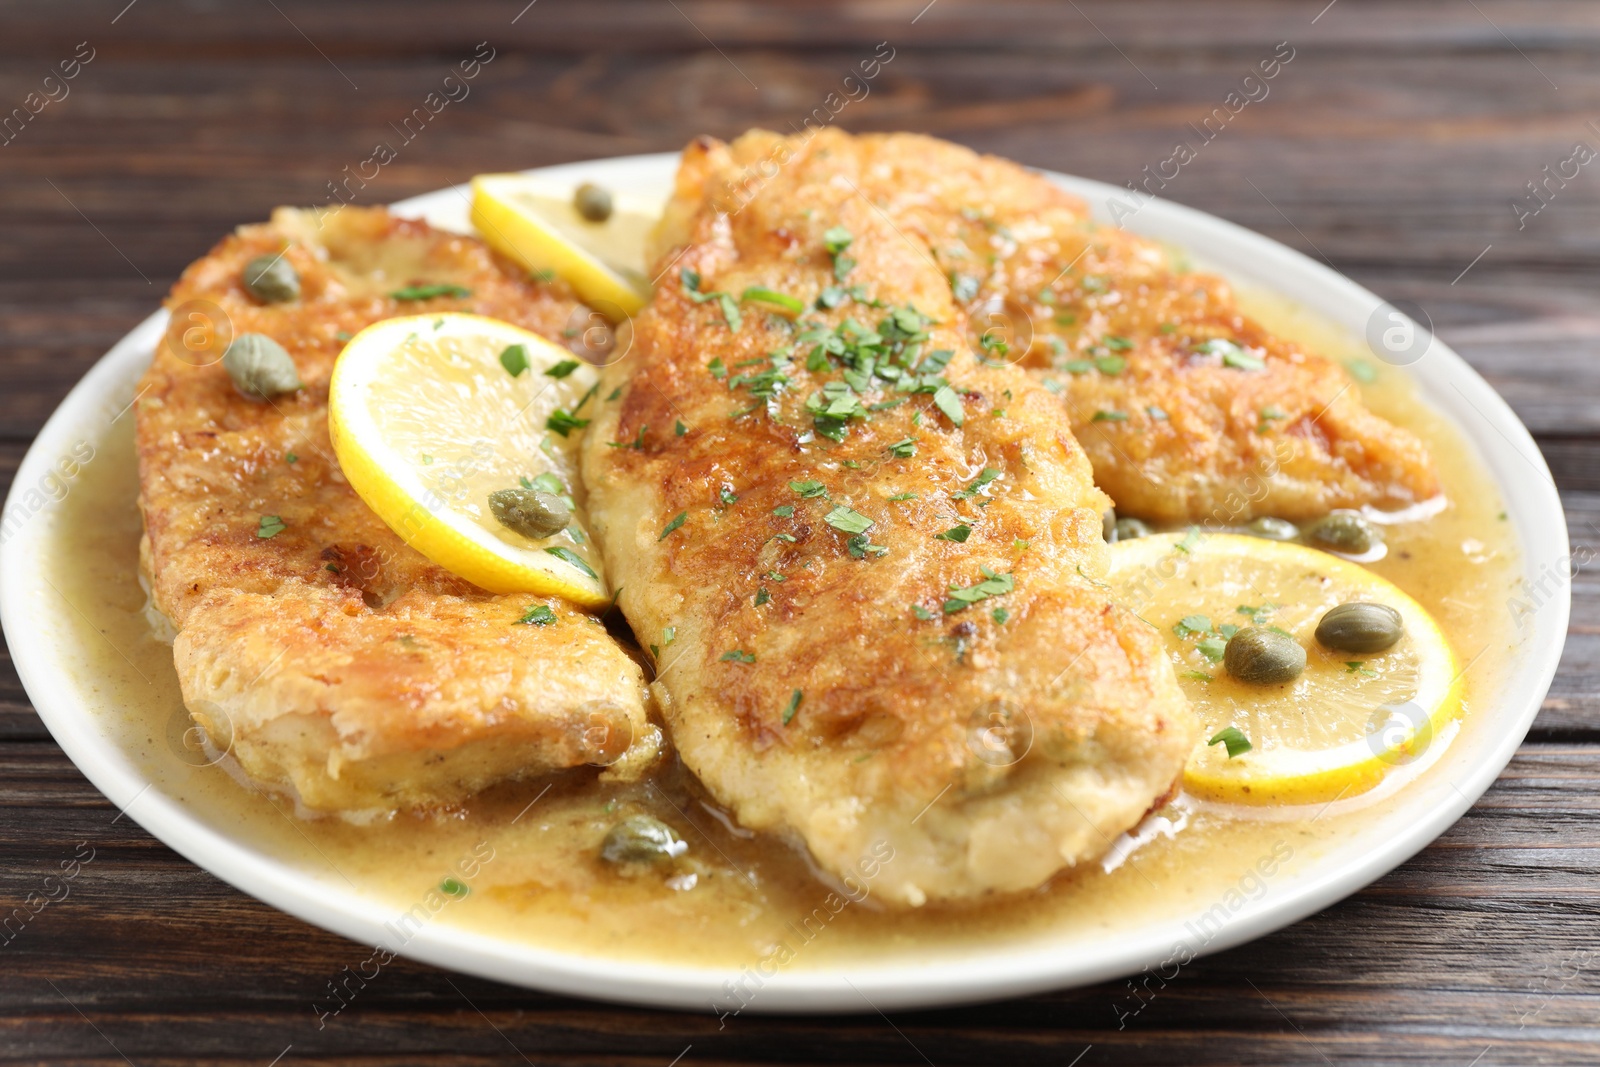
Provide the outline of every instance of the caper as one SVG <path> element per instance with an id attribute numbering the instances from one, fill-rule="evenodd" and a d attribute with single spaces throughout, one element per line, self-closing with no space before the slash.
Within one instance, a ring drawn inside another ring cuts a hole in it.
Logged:
<path id="1" fill-rule="evenodd" d="M 492 492 L 488 498 L 491 513 L 501 524 L 514 531 L 532 539 L 547 538 L 566 528 L 571 520 L 571 512 L 559 497 L 543 491 L 524 488 L 513 488 Z"/>
<path id="2" fill-rule="evenodd" d="M 1285 683 L 1293 680 L 1301 674 L 1307 663 L 1306 650 L 1291 636 L 1263 627 L 1252 626 L 1239 631 L 1227 641 L 1224 652 L 1224 665 L 1230 674 L 1244 682 L 1263 685 Z"/>
<path id="3" fill-rule="evenodd" d="M 1318 520 L 1306 529 L 1305 534 L 1310 541 L 1338 552 L 1354 555 L 1363 555 L 1384 540 L 1380 530 L 1355 510 L 1337 510 Z"/>
<path id="4" fill-rule="evenodd" d="M 242 333 L 234 339 L 223 355 L 222 364 L 238 389 L 247 396 L 263 399 L 298 390 L 302 385 L 295 364 L 285 349 L 270 337 L 255 333 Z"/>
<path id="5" fill-rule="evenodd" d="M 1119 518 L 1115 525 L 1115 540 L 1119 542 L 1149 536 L 1152 532 L 1149 526 L 1137 518 Z"/>
<path id="6" fill-rule="evenodd" d="M 1251 535 L 1277 541 L 1291 541 L 1299 535 L 1299 529 L 1292 523 L 1276 517 L 1264 516 L 1255 519 L 1246 526 L 1246 531 Z"/>
<path id="7" fill-rule="evenodd" d="M 1324 614 L 1315 632 L 1318 641 L 1329 648 L 1354 653 L 1375 653 L 1388 649 L 1400 640 L 1403 634 L 1403 621 L 1399 611 L 1387 605 L 1369 602 L 1348 602 L 1334 607 Z"/>
<path id="8" fill-rule="evenodd" d="M 601 845 L 600 855 L 605 861 L 616 864 L 633 863 L 651 863 L 676 857 L 687 850 L 687 846 L 668 825 L 650 815 L 630 815 L 617 823 L 608 831 Z"/>
<path id="9" fill-rule="evenodd" d="M 300 294 L 300 279 L 293 265 L 281 253 L 276 255 L 265 255 L 257 257 L 248 262 L 241 273 L 244 287 L 257 299 L 264 303 L 288 302 L 297 299 Z"/>
<path id="10" fill-rule="evenodd" d="M 584 219 L 593 222 L 604 222 L 610 217 L 613 211 L 612 197 L 606 189 L 592 183 L 585 182 L 576 189 L 574 196 L 574 207 Z"/>
<path id="11" fill-rule="evenodd" d="M 1108 509 L 1102 513 L 1102 532 L 1103 538 L 1108 544 L 1116 540 L 1115 532 L 1116 528 L 1116 515 L 1114 509 Z"/>

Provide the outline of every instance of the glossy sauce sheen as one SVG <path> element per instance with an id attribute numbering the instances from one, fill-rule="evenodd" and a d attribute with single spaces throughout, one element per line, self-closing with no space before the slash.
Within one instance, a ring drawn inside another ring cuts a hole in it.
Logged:
<path id="1" fill-rule="evenodd" d="M 1209 807 L 1182 797 L 1150 819 L 1132 857 L 1107 873 L 1099 862 L 1059 876 L 1039 891 L 966 906 L 893 911 L 877 908 L 868 871 L 847 895 L 818 880 L 789 845 L 737 829 L 683 773 L 670 765 L 642 784 L 601 786 L 590 771 L 494 789 L 458 810 L 354 826 L 334 818 L 300 820 L 290 799 L 246 789 L 200 748 L 179 696 L 170 649 L 152 634 L 137 573 L 137 484 L 129 420 L 121 420 L 99 441 L 65 500 L 53 510 L 51 579 L 74 606 L 96 708 L 131 757 L 162 789 L 219 830 L 322 881 L 333 891 L 357 890 L 392 907 L 400 942 L 422 922 L 447 924 L 559 951 L 741 969 L 769 960 L 795 970 L 855 960 L 887 965 L 1060 940 L 1111 938 L 1157 921 L 1263 895 L 1389 807 L 1390 785 L 1322 811 L 1251 812 Z M 1473 706 L 1498 687 L 1512 642 L 1505 606 L 1519 572 L 1516 546 L 1495 491 L 1460 432 L 1415 399 L 1403 372 L 1376 365 L 1358 344 L 1274 298 L 1241 293 L 1251 312 L 1273 327 L 1332 357 L 1364 359 L 1380 373 L 1362 392 L 1374 410 L 1419 434 L 1438 463 L 1451 505 L 1432 520 L 1388 527 L 1389 556 L 1372 566 L 1435 613 L 1464 663 L 1478 655 L 1467 675 L 1465 730 L 1473 729 Z M 663 869 L 621 876 L 598 859 L 599 843 L 615 820 L 632 813 L 650 813 L 673 826 L 689 847 Z"/>

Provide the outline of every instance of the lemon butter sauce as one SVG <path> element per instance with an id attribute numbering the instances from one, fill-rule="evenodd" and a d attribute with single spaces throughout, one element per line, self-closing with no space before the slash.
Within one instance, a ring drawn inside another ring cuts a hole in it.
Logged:
<path id="1" fill-rule="evenodd" d="M 218 831 L 338 892 L 359 892 L 381 917 L 391 913 L 402 943 L 424 924 L 444 924 L 563 952 L 729 968 L 817 968 L 853 961 L 884 965 L 1047 944 L 1114 940 L 1178 916 L 1190 916 L 1179 948 L 1192 955 L 1214 940 L 1251 902 L 1288 892 L 1298 874 L 1386 820 L 1400 820 L 1396 798 L 1428 784 L 1427 758 L 1363 797 L 1319 807 L 1248 810 L 1178 797 L 1114 844 L 1103 861 L 1062 873 L 1037 892 L 903 912 L 879 907 L 872 880 L 893 852 L 844 885 L 824 883 L 787 843 L 741 829 L 670 759 L 642 784 L 603 785 L 590 769 L 492 789 L 453 810 L 379 818 L 360 825 L 333 817 L 301 817 L 291 798 L 253 789 L 231 774 L 226 755 L 202 747 L 181 701 L 169 646 L 150 628 L 138 574 L 137 483 L 130 420 L 121 420 L 93 442 L 96 454 L 62 504 L 34 520 L 51 522 L 49 578 L 73 608 L 80 691 L 111 736 L 159 790 Z M 1403 372 L 1380 365 L 1342 334 L 1274 298 L 1242 294 L 1265 324 L 1335 358 L 1364 360 L 1376 378 L 1359 386 L 1369 407 L 1422 437 L 1437 462 L 1449 503 L 1429 519 L 1386 526 L 1387 555 L 1368 566 L 1414 597 L 1436 618 L 1466 669 L 1462 732 L 1474 729 L 1473 709 L 1495 693 L 1508 662 L 1515 625 L 1507 607 L 1519 575 L 1517 550 L 1495 490 L 1460 431 L 1419 401 Z M 664 821 L 688 846 L 660 869 L 621 874 L 598 855 L 608 830 L 636 814 Z"/>

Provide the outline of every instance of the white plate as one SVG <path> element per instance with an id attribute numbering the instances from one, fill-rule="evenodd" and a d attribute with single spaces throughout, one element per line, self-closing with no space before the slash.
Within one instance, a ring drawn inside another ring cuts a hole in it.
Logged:
<path id="1" fill-rule="evenodd" d="M 1243 907 L 1203 951 L 1223 949 L 1283 927 L 1361 888 L 1416 853 L 1459 818 L 1506 766 L 1531 724 L 1556 670 L 1569 616 L 1567 529 L 1558 495 L 1533 440 L 1505 403 L 1465 362 L 1436 339 L 1427 356 L 1410 369 L 1427 400 L 1471 433 L 1514 521 L 1528 575 L 1563 578 L 1559 601 L 1545 604 L 1518 639 L 1509 676 L 1497 695 L 1474 709 L 1471 723 L 1440 758 L 1439 770 L 1401 790 L 1389 816 L 1308 863 L 1291 881 Z M 89 713 L 81 661 L 66 636 L 76 630 L 43 579 L 46 523 L 23 521 L 0 551 L 0 615 L 14 662 L 32 701 L 56 740 L 94 785 L 164 843 L 234 886 L 313 924 L 369 945 L 383 943 L 397 910 L 351 889 L 319 881 L 212 827 L 180 799 L 155 788 L 101 720 Z M 784 971 L 767 980 L 753 1010 L 790 1012 L 908 1008 L 1002 997 L 1110 979 L 1154 966 L 1191 939 L 1184 923 L 1195 918 L 1176 901 L 1169 919 L 1140 930 L 1094 941 L 1033 943 L 944 964 L 903 959 L 849 968 Z M 728 970 L 639 963 L 560 953 L 433 923 L 405 945 L 405 955 L 473 974 L 558 992 L 603 999 L 702 1010 L 736 974 Z M 1129 221 L 1129 229 L 1203 253 L 1207 265 L 1243 283 L 1274 291 L 1361 337 L 1382 300 L 1293 250 L 1227 222 L 1169 202 L 1149 201 Z M 78 440 L 100 440 L 110 417 L 126 407 L 166 321 L 159 311 L 121 340 L 69 395 L 45 426 L 18 471 L 6 509 L 29 509 L 25 495 Z M 547 168 L 552 177 L 582 178 L 660 198 L 668 188 L 676 157 L 662 154 Z M 466 231 L 468 195 L 460 186 L 395 204 L 396 211 Z M 1077 178 L 1050 176 L 1103 212 L 1116 187 Z"/>

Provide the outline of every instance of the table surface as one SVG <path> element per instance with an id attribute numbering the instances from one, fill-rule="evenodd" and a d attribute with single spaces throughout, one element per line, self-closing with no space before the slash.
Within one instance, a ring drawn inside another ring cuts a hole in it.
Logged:
<path id="1" fill-rule="evenodd" d="M 113 342 L 154 307 L 181 269 L 236 223 L 263 218 L 274 204 L 316 202 L 484 40 L 495 61 L 361 192 L 361 202 L 387 202 L 487 172 L 678 147 L 694 135 L 797 123 L 884 40 L 896 51 L 870 95 L 838 115 L 847 130 L 923 130 L 1034 164 L 1123 184 L 1159 160 L 1284 40 L 1295 58 L 1164 192 L 1318 257 L 1390 300 L 1412 300 L 1509 401 L 1537 437 L 1564 496 L 1577 559 L 1590 558 L 1600 534 L 1600 314 L 1593 297 L 1600 243 L 1600 174 L 1565 165 L 1578 144 L 1600 147 L 1600 6 L 1576 2 L 996 2 L 901 0 L 824 4 L 687 0 L 262 3 L 72 0 L 41 4 L 0 1 L 0 113 L 20 105 L 62 59 L 93 56 L 67 88 L 0 147 L 0 490 L 57 401 Z M 1474 1065 L 1600 1063 L 1600 587 L 1580 569 L 1563 665 L 1531 735 L 1493 789 L 1432 847 L 1362 892 L 1279 933 L 1193 963 L 1118 1028 L 1131 991 L 1123 981 L 965 1009 L 817 1018 L 737 1018 L 626 1009 L 513 988 L 400 961 L 323 1028 L 310 1003 L 352 959 L 350 944 L 260 904 L 178 857 L 108 805 L 53 744 L 0 651 L 0 913 L 7 913 L 84 841 L 96 854 L 66 899 L 40 913 L 0 954 L 0 1062 L 414 1063 L 669 1064 L 750 1063 L 1264 1064 L 1379 1063 Z"/>

